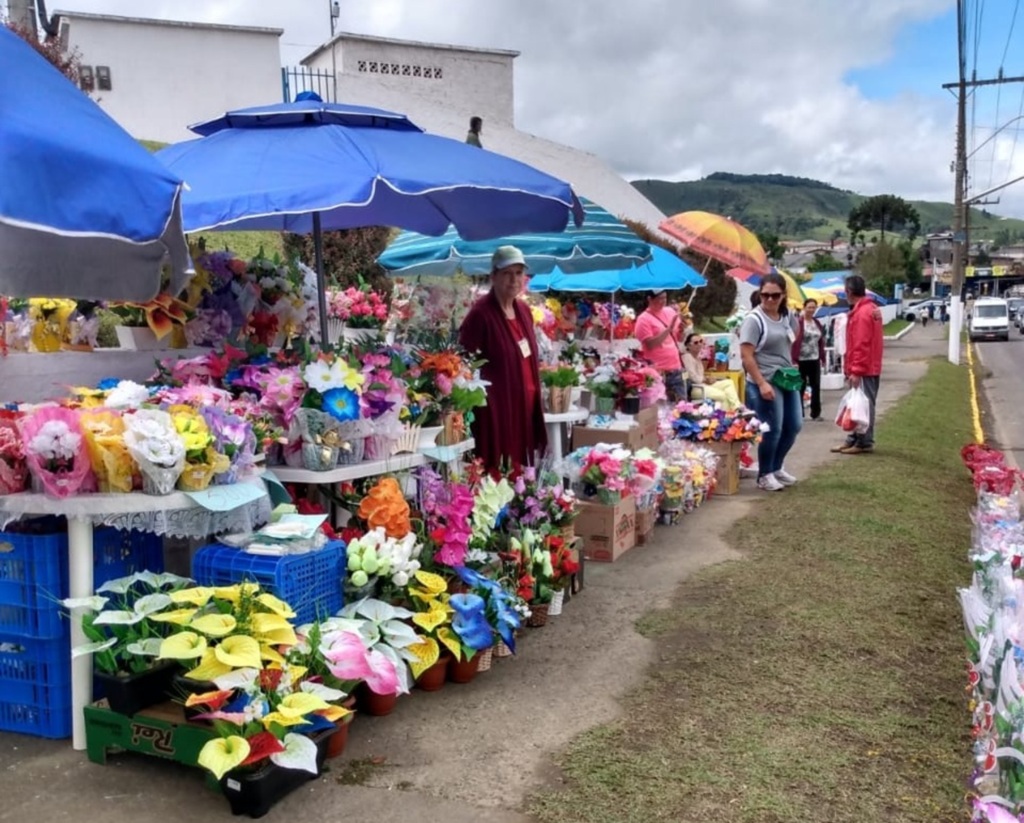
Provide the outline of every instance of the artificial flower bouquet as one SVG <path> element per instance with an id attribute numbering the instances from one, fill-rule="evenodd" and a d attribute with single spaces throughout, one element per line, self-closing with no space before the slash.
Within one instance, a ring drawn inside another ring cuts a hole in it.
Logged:
<path id="1" fill-rule="evenodd" d="M 46 297 L 35 297 L 28 300 L 27 315 L 30 324 L 31 342 L 36 351 L 43 352 L 59 351 L 67 336 L 69 319 L 76 309 L 76 302 L 72 300 Z"/>
<path id="2" fill-rule="evenodd" d="M 17 412 L 0 411 L 0 495 L 18 493 L 25 490 L 28 480 L 28 469 L 24 446 L 18 426 L 18 420 L 20 416 Z"/>
<path id="3" fill-rule="evenodd" d="M 328 317 L 340 320 L 349 328 L 381 329 L 388 318 L 388 307 L 383 297 L 363 282 L 358 287 L 354 286 L 341 291 L 328 291 L 327 295 Z"/>
<path id="4" fill-rule="evenodd" d="M 486 616 L 486 603 L 481 596 L 470 593 L 449 594 L 447 580 L 440 575 L 420 570 L 416 572 L 409 591 L 414 610 L 412 621 L 421 632 L 422 640 L 414 649 L 419 659 L 411 665 L 413 676 L 417 677 L 441 660 L 446 649 L 456 661 L 470 661 L 478 652 L 491 647 L 494 641 L 494 634 Z"/>
<path id="5" fill-rule="evenodd" d="M 579 385 L 580 377 L 579 371 L 571 363 L 561 362 L 551 366 L 542 366 L 540 370 L 540 379 L 546 390 L 544 397 L 547 410 L 554 414 L 563 413 L 569 410 L 571 405 L 572 389 Z"/>
<path id="6" fill-rule="evenodd" d="M 86 443 L 81 430 L 78 411 L 66 408 L 43 407 L 23 417 L 20 426 L 28 466 L 32 476 L 38 480 L 46 494 L 60 498 L 66 498 L 79 493 L 95 491 L 96 486 Z"/>
<path id="7" fill-rule="evenodd" d="M 544 537 L 546 549 L 549 553 L 552 572 L 550 586 L 554 592 L 564 591 L 570 585 L 573 575 L 577 574 L 580 567 L 569 542 L 557 535 L 551 534 Z"/>
<path id="8" fill-rule="evenodd" d="M 644 510 L 653 508 L 657 500 L 658 491 L 665 465 L 665 461 L 650 449 L 641 449 L 633 454 L 633 472 L 629 483 L 630 493 L 635 497 L 638 510 Z"/>
<path id="9" fill-rule="evenodd" d="M 294 414 L 295 425 L 291 433 L 301 442 L 301 460 L 307 469 L 323 471 L 333 469 L 341 457 L 342 450 L 351 450 L 355 440 L 361 447 L 369 428 L 361 423 L 360 397 L 365 381 L 364 375 L 349 359 L 337 354 L 322 352 L 301 371 L 306 387 L 301 406 Z"/>
<path id="10" fill-rule="evenodd" d="M 142 409 L 124 417 L 124 442 L 128 452 L 138 466 L 142 476 L 142 488 L 144 493 L 154 495 L 166 495 L 172 492 L 184 468 L 185 460 L 185 444 L 177 430 L 170 414 L 160 409 Z"/>
<path id="11" fill-rule="evenodd" d="M 343 680 L 355 677 L 363 680 L 369 690 L 379 695 L 396 695 L 408 693 L 413 683 L 410 665 L 422 661 L 422 637 L 411 624 L 414 613 L 408 609 L 390 604 L 378 599 L 366 598 L 346 605 L 338 616 L 349 630 L 354 630 L 362 645 L 361 651 L 347 637 L 344 651 L 337 649 L 334 658 L 336 676 Z"/>
<path id="12" fill-rule="evenodd" d="M 596 496 L 603 504 L 612 505 L 620 501 L 623 493 L 628 493 L 629 483 L 634 472 L 632 452 L 622 447 L 605 444 L 598 445 L 578 450 L 570 455 L 570 465 L 576 467 L 578 481 L 586 498 Z"/>
<path id="13" fill-rule="evenodd" d="M 474 491 L 468 484 L 456 481 L 445 482 L 432 466 L 426 465 L 417 470 L 417 485 L 419 496 L 419 506 L 423 519 L 423 529 L 434 564 L 455 568 L 466 563 L 473 532 L 471 519 L 474 512 L 475 498 Z"/>
<path id="14" fill-rule="evenodd" d="M 206 406 L 200 411 L 213 437 L 214 448 L 229 461 L 228 467 L 216 475 L 215 482 L 219 484 L 227 484 L 234 483 L 255 465 L 256 438 L 250 423 L 241 417 L 216 406 Z"/>
<path id="15" fill-rule="evenodd" d="M 181 403 L 169 406 L 167 411 L 170 415 L 175 428 L 182 440 L 185 451 L 185 464 L 178 481 L 178 487 L 184 491 L 199 491 L 207 488 L 215 475 L 228 471 L 231 465 L 230 460 L 226 455 L 217 452 L 215 446 L 215 438 L 202 414 L 190 405 Z"/>
<path id="16" fill-rule="evenodd" d="M 135 485 L 136 468 L 125 441 L 125 422 L 120 412 L 109 409 L 87 409 L 80 412 L 79 420 L 88 450 L 93 471 L 96 477 L 99 493 L 130 493 Z"/>
<path id="17" fill-rule="evenodd" d="M 508 505 L 508 516 L 511 521 L 529 528 L 539 528 L 546 524 L 557 530 L 571 525 L 577 513 L 577 498 L 575 493 L 563 485 L 561 477 L 554 472 L 540 472 L 534 467 L 525 467 L 515 475 L 511 482 L 515 495 Z"/>
<path id="18" fill-rule="evenodd" d="M 696 403 L 682 400 L 670 410 L 664 421 L 669 434 L 677 438 L 701 441 L 719 441 L 723 442 L 744 441 L 755 441 L 766 428 L 751 411 L 743 408 L 735 411 L 727 411 L 711 401 Z"/>
<path id="19" fill-rule="evenodd" d="M 379 593 L 387 599 L 400 596 L 420 567 L 420 555 L 422 547 L 415 532 L 411 530 L 401 538 L 388 536 L 383 526 L 377 526 L 357 539 L 349 541 L 346 548 L 348 569 L 348 576 L 345 582 L 348 593 L 356 597 Z"/>
<path id="20" fill-rule="evenodd" d="M 500 582 L 465 566 L 460 566 L 455 570 L 461 580 L 468 588 L 469 592 L 481 598 L 484 603 L 484 615 L 492 629 L 493 635 L 500 639 L 514 655 L 516 632 L 523 626 L 523 613 L 519 606 L 521 601 L 515 593 L 507 588 Z"/>
<path id="21" fill-rule="evenodd" d="M 130 327 L 148 327 L 158 341 L 168 337 L 176 326 L 183 328 L 189 319 L 187 305 L 168 292 L 163 291 L 150 301 L 144 303 L 122 302 L 108 303 L 108 309 L 121 318 L 123 325 Z"/>

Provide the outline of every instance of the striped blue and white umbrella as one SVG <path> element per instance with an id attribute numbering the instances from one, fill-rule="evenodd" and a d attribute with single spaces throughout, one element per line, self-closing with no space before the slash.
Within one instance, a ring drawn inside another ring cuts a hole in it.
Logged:
<path id="1" fill-rule="evenodd" d="M 602 270 L 631 268 L 650 259 L 651 247 L 622 222 L 598 205 L 581 197 L 584 209 L 584 220 L 580 226 L 568 226 L 564 232 L 515 234 L 484 241 L 465 241 L 454 228 L 436 238 L 412 232 L 403 232 L 393 241 L 378 259 L 378 263 L 392 274 L 406 276 L 448 276 L 460 271 L 470 275 L 489 275 L 492 254 L 499 245 L 514 245 L 524 253 L 531 274 L 550 273 L 556 266 L 565 274 Z"/>
<path id="2" fill-rule="evenodd" d="M 556 268 L 549 274 L 536 275 L 530 278 L 528 289 L 533 292 L 556 291 L 597 292 L 640 292 L 660 289 L 677 290 L 689 287 L 699 288 L 706 285 L 706 279 L 679 257 L 657 246 L 651 246 L 651 260 L 634 268 L 614 270 L 604 270 L 575 274 L 567 274 Z"/>

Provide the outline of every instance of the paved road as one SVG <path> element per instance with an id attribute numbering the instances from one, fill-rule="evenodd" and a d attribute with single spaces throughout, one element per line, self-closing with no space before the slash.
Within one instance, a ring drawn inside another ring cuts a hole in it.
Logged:
<path id="1" fill-rule="evenodd" d="M 1020 414 L 1024 406 L 1024 336 L 1013 329 L 1009 342 L 981 342 L 976 345 L 976 352 L 983 367 L 980 372 L 984 377 L 982 384 L 986 406 L 984 421 L 986 432 L 995 445 L 1013 456 L 1018 465 L 1024 466 L 1024 415 Z"/>

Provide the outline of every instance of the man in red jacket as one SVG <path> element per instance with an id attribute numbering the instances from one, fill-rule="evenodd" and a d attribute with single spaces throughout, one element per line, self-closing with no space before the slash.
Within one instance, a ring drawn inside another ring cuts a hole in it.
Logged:
<path id="1" fill-rule="evenodd" d="M 851 275 L 844 280 L 847 299 L 851 307 L 846 330 L 846 354 L 843 360 L 844 372 L 851 387 L 860 387 L 867 397 L 870 405 L 870 422 L 867 431 L 861 434 L 851 433 L 844 444 L 832 449 L 837 452 L 850 455 L 870 453 L 874 447 L 875 410 L 883 358 L 883 325 L 880 311 L 866 294 L 865 280 L 859 275 Z"/>

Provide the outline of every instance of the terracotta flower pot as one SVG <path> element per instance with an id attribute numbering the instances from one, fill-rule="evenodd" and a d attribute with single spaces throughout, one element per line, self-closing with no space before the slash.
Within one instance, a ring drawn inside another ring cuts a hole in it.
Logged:
<path id="1" fill-rule="evenodd" d="M 549 611 L 549 603 L 541 604 L 530 604 L 531 616 L 528 618 L 527 625 L 534 628 L 538 627 L 542 627 L 547 624 Z"/>
<path id="2" fill-rule="evenodd" d="M 416 685 L 420 690 L 431 692 L 439 690 L 443 687 L 446 681 L 446 675 L 452 656 L 448 654 L 441 656 L 439 660 L 432 666 L 420 674 L 416 681 Z"/>
<path id="3" fill-rule="evenodd" d="M 334 722 L 338 730 L 328 739 L 327 750 L 327 758 L 334 758 L 343 754 L 349 735 L 350 727 L 355 715 L 351 714 Z M 356 704 L 356 700 L 354 696 L 349 696 L 342 702 L 342 706 L 350 710 L 354 710 Z"/>
<path id="4" fill-rule="evenodd" d="M 463 684 L 471 682 L 477 674 L 481 659 L 481 653 L 479 652 L 468 660 L 457 660 L 453 657 L 448 667 L 448 679 L 454 683 Z"/>
<path id="5" fill-rule="evenodd" d="M 363 684 L 360 688 L 357 701 L 360 711 L 371 716 L 386 716 L 393 711 L 397 703 L 398 694 L 380 695 L 374 692 Z"/>

